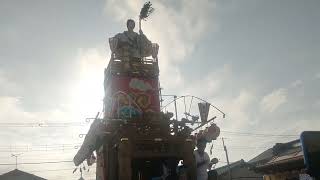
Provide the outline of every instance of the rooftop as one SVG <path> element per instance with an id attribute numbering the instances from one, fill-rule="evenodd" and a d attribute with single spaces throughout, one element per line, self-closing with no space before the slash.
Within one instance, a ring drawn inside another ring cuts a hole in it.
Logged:
<path id="1" fill-rule="evenodd" d="M 271 169 L 279 171 L 286 170 L 303 168 L 304 165 L 303 160 L 303 154 L 300 141 L 299 139 L 285 143 L 276 143 L 272 148 L 268 149 L 249 161 L 248 163 L 255 166 L 256 169 L 264 171 L 265 170 L 271 170 Z"/>
<path id="2" fill-rule="evenodd" d="M 230 168 L 232 169 L 239 166 L 247 164 L 246 163 L 242 158 L 241 160 L 234 162 L 230 164 Z M 218 175 L 224 174 L 224 173 L 228 172 L 228 165 L 226 165 L 221 167 L 220 167 L 216 169 L 215 169 Z"/>
<path id="3" fill-rule="evenodd" d="M 14 169 L 16 170 L 13 170 L 4 174 L 0 175 L 0 179 L 3 180 L 47 180 L 43 178 L 42 178 L 26 172 L 18 170 L 19 169 Z"/>

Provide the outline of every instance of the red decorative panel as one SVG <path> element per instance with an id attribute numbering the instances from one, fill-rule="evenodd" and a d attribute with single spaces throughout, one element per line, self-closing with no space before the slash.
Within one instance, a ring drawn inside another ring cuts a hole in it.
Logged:
<path id="1" fill-rule="evenodd" d="M 123 76 L 118 76 L 114 75 L 108 82 L 106 90 L 106 94 L 105 105 L 106 116 L 115 118 L 119 117 L 121 118 L 126 117 L 126 118 L 140 115 L 145 112 L 159 112 L 160 110 L 159 95 L 158 78 L 142 78 Z"/>

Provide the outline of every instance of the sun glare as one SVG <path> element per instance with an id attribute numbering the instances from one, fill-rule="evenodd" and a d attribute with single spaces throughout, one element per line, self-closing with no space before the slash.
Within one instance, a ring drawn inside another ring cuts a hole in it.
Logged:
<path id="1" fill-rule="evenodd" d="M 79 59 L 81 64 L 78 79 L 74 86 L 72 96 L 71 103 L 73 106 L 73 112 L 77 113 L 77 116 L 81 119 L 95 117 L 96 113 L 102 110 L 104 93 L 103 86 L 103 72 L 107 62 L 103 56 L 95 49 L 91 49 L 84 52 L 80 51 Z"/>

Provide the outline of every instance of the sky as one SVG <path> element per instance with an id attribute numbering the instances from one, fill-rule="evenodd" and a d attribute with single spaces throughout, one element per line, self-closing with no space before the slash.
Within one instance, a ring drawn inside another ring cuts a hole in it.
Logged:
<path id="1" fill-rule="evenodd" d="M 302 1 L 298 0 L 201 0 L 197 1 L 187 0 L 159 0 L 152 1 L 155 11 L 148 20 L 142 23 L 142 29 L 151 41 L 160 44 L 159 56 L 160 78 L 163 94 L 192 95 L 205 99 L 219 108 L 226 114 L 226 118 L 219 118 L 214 121 L 222 130 L 220 137 L 224 137 L 231 163 L 240 159 L 249 160 L 278 142 L 287 142 L 298 138 L 302 130 L 320 130 L 320 62 L 319 58 L 320 46 L 319 1 L 315 0 Z M 139 0 L 53 1 L 32 0 L 28 1 L 0 0 L 0 155 L 1 163 L 14 164 L 16 159 L 10 156 L 16 153 L 21 154 L 18 158 L 18 162 L 71 161 L 83 139 L 78 136 L 87 132 L 90 122 L 85 122 L 86 118 L 94 117 L 102 108 L 103 90 L 103 72 L 110 58 L 108 39 L 118 33 L 126 30 L 126 20 L 130 18 L 137 20 L 139 11 L 144 2 Z M 72 175 L 74 165 L 70 162 L 45 164 L 22 164 L 17 168 L 48 179 L 78 179 L 80 175 L 78 171 Z M 213 142 L 213 154 L 209 157 L 217 157 L 220 161 L 217 166 L 225 165 L 225 156 L 222 150 L 222 143 L 220 138 Z M 11 165 L 0 165 L 0 174 L 7 172 L 16 167 Z M 91 167 L 89 172 L 84 173 L 85 179 L 94 179 L 95 168 Z"/>

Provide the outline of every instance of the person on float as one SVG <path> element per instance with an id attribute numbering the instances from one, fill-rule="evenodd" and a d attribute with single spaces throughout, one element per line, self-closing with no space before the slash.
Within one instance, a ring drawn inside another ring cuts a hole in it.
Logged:
<path id="1" fill-rule="evenodd" d="M 197 168 L 197 180 L 208 180 L 208 174 L 207 170 L 210 170 L 212 165 L 213 165 L 213 162 L 210 161 L 210 157 L 209 156 L 205 151 L 206 146 L 207 144 L 207 140 L 203 137 L 202 137 L 197 140 L 197 148 L 194 152 Z"/>

